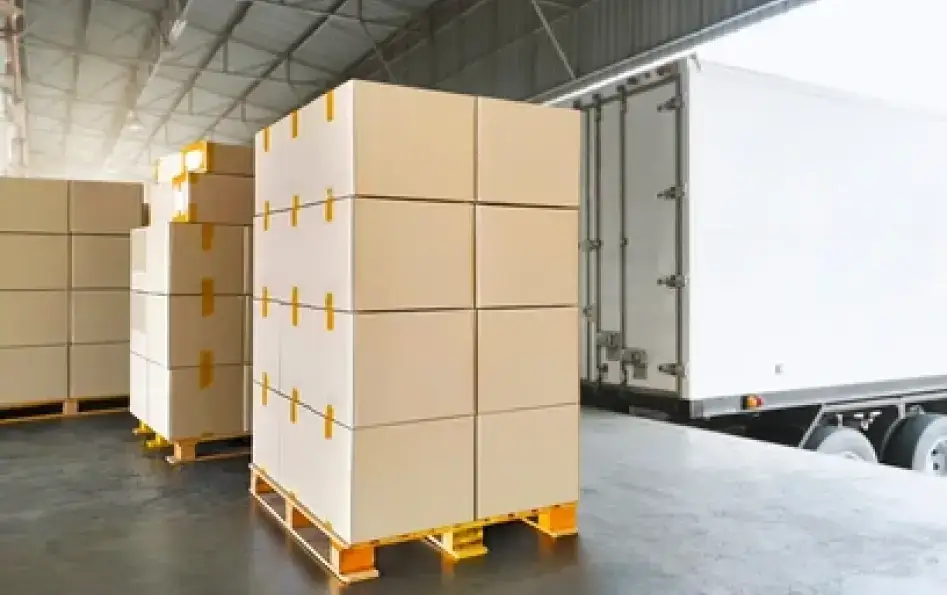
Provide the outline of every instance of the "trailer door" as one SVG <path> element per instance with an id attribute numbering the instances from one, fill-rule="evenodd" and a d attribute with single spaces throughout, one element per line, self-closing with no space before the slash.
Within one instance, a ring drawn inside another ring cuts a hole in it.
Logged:
<path id="1" fill-rule="evenodd" d="M 685 105 L 682 80 L 676 65 L 635 78 L 606 95 L 597 95 L 584 102 L 584 208 L 580 265 L 584 320 L 582 365 L 585 380 L 671 396 L 682 396 L 686 367 L 684 332 L 684 318 L 687 283 L 683 245 L 685 235 L 684 204 L 686 197 L 684 150 Z"/>

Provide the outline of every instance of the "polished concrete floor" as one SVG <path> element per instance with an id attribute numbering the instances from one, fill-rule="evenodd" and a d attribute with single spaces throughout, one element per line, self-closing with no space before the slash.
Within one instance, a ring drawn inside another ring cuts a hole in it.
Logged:
<path id="1" fill-rule="evenodd" d="M 379 551 L 380 579 L 344 589 L 348 594 L 645 595 L 892 595 L 941 595 L 947 592 L 947 483 L 917 475 L 609 413 L 589 412 L 583 418 L 583 485 L 579 539 L 543 549 L 530 529 L 517 525 L 488 531 L 489 556 L 453 567 L 443 564 L 429 547 L 415 543 Z M 132 420 L 123 416 L 104 417 L 0 427 L 0 593 L 15 595 L 95 594 L 100 595 L 307 595 L 336 591 L 320 567 L 300 553 L 250 502 L 246 460 L 202 463 L 177 469 L 143 455 L 131 434 Z"/>

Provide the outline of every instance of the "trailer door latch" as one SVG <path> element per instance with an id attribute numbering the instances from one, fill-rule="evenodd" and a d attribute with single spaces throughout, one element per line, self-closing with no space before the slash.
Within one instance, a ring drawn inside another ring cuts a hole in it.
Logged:
<path id="1" fill-rule="evenodd" d="M 658 285 L 662 285 L 672 289 L 683 289 L 688 284 L 685 275 L 675 274 L 659 278 L 658 281 Z"/>
<path id="2" fill-rule="evenodd" d="M 676 95 L 658 105 L 657 110 L 660 112 L 665 112 L 678 110 L 684 107 L 684 99 L 680 95 Z"/>
<path id="3" fill-rule="evenodd" d="M 666 363 L 658 365 L 658 371 L 664 374 L 680 378 L 684 378 L 686 374 L 686 370 L 684 365 L 679 363 Z"/>
<path id="4" fill-rule="evenodd" d="M 602 245 L 602 241 L 595 239 L 589 240 L 583 240 L 580 244 L 580 250 L 584 252 L 592 252 L 600 249 Z"/>
<path id="5" fill-rule="evenodd" d="M 673 186 L 671 187 L 659 192 L 657 195 L 658 198 L 664 200 L 680 200 L 684 198 L 686 192 L 684 188 L 680 186 Z"/>
<path id="6" fill-rule="evenodd" d="M 633 378 L 637 380 L 642 380 L 647 378 L 648 364 L 649 363 L 647 350 L 639 348 L 624 348 L 620 350 L 619 357 L 624 369 L 624 365 L 631 365 Z"/>

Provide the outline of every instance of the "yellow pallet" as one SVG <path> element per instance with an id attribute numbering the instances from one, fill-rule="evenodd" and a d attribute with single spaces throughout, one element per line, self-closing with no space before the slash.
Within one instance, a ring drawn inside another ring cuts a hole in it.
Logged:
<path id="1" fill-rule="evenodd" d="M 207 444 L 240 439 L 249 438 L 250 434 L 246 433 L 227 435 L 208 435 L 191 438 L 169 440 L 158 434 L 151 428 L 140 421 L 138 426 L 133 430 L 133 434 L 144 439 L 143 445 L 147 450 L 156 451 L 172 448 L 172 454 L 165 457 L 168 463 L 174 465 L 188 463 L 227 459 L 247 456 L 251 455 L 251 448 L 242 445 L 238 447 L 230 448 L 223 452 L 206 455 L 198 453 L 198 445 Z"/>
<path id="2" fill-rule="evenodd" d="M 60 419 L 128 412 L 128 396 L 101 396 L 99 397 L 77 397 L 65 399 L 36 402 L 27 402 L 3 405 L 0 409 L 0 425 L 28 422 Z"/>
<path id="3" fill-rule="evenodd" d="M 483 540 L 485 527 L 512 522 L 523 522 L 552 539 L 577 535 L 577 502 L 569 503 L 481 519 L 476 521 L 403 534 L 356 544 L 348 544 L 332 530 L 331 525 L 320 520 L 299 503 L 293 495 L 282 488 L 260 468 L 251 465 L 250 493 L 268 515 L 275 519 L 302 548 L 321 563 L 339 580 L 347 584 L 376 578 L 380 575 L 375 565 L 375 551 L 377 547 L 413 541 L 425 541 L 454 561 L 486 555 L 487 551 Z"/>

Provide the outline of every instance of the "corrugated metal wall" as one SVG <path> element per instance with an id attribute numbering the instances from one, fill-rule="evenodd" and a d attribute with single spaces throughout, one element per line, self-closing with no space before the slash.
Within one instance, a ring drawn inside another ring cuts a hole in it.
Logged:
<path id="1" fill-rule="evenodd" d="M 450 0 L 426 21 L 428 30 L 405 33 L 412 38 L 398 44 L 408 51 L 388 64 L 399 83 L 516 99 L 536 99 L 552 90 L 562 91 L 587 82 L 603 70 L 630 59 L 663 50 L 673 52 L 746 24 L 789 9 L 810 0 L 569 0 L 479 0 Z M 373 58 L 359 66 L 356 77 L 388 80 L 387 71 Z M 569 65 L 565 65 L 537 13 L 537 5 L 548 23 Z M 450 5 L 456 6 L 457 13 L 450 15 Z"/>

